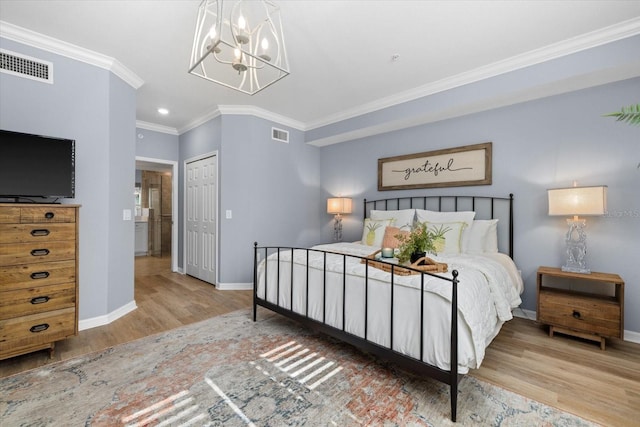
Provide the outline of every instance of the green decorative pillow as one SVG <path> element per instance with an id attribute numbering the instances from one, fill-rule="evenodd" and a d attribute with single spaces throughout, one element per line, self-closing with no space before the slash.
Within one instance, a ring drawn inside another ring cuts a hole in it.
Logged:
<path id="1" fill-rule="evenodd" d="M 390 225 L 393 219 L 373 220 L 367 217 L 364 222 L 363 232 L 361 242 L 362 244 L 370 246 L 374 246 L 380 248 L 383 240 L 386 227 Z"/>
<path id="2" fill-rule="evenodd" d="M 437 254 L 458 254 L 462 252 L 462 238 L 463 232 L 467 225 L 466 222 L 448 222 L 438 223 L 426 221 L 424 222 L 427 226 L 427 230 L 435 235 L 434 244 L 435 250 Z"/>

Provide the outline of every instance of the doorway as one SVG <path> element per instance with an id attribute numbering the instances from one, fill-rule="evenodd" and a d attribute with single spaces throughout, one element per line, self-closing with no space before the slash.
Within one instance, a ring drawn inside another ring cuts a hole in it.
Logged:
<path id="1" fill-rule="evenodd" d="M 216 284 L 217 251 L 217 189 L 218 185 L 217 154 L 211 154 L 205 157 L 187 160 L 185 164 L 185 259 L 186 274 L 212 284 Z"/>
<path id="2" fill-rule="evenodd" d="M 177 229 L 178 213 L 177 204 L 178 200 L 177 191 L 177 162 L 155 159 L 136 157 L 136 176 L 134 193 L 136 200 L 136 255 L 152 256 L 166 259 L 171 266 L 171 271 L 178 272 L 177 257 Z"/>

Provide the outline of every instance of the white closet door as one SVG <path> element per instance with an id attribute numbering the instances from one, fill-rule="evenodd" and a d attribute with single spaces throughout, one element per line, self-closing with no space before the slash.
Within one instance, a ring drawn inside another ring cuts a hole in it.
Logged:
<path id="1" fill-rule="evenodd" d="M 186 255 L 187 260 L 186 273 L 197 278 L 210 283 L 215 284 L 216 250 L 216 236 L 217 226 L 216 222 L 217 202 L 217 160 L 216 155 L 187 164 L 186 173 L 187 184 L 186 201 L 187 210 L 186 219 Z"/>

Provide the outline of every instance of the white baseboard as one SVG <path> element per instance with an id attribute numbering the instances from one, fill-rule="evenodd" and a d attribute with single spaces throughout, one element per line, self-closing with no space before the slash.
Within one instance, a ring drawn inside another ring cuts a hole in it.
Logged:
<path id="1" fill-rule="evenodd" d="M 220 282 L 216 284 L 216 289 L 221 290 L 252 290 L 253 288 L 253 283 L 222 283 Z"/>
<path id="2" fill-rule="evenodd" d="M 79 331 L 89 329 L 100 326 L 106 325 L 131 312 L 138 308 L 134 300 L 106 315 L 96 317 L 79 321 Z"/>
<path id="3" fill-rule="evenodd" d="M 513 316 L 536 321 L 536 313 L 535 311 L 517 308 L 512 311 Z M 629 342 L 638 343 L 640 344 L 640 332 L 625 330 L 624 333 L 624 340 Z"/>
<path id="4" fill-rule="evenodd" d="M 624 333 L 624 340 L 627 341 L 631 342 L 638 343 L 640 344 L 640 332 L 625 330 Z"/>
<path id="5" fill-rule="evenodd" d="M 512 314 L 516 317 L 523 318 L 536 321 L 536 312 L 531 310 L 528 310 L 520 308 L 517 308 L 512 311 Z"/>

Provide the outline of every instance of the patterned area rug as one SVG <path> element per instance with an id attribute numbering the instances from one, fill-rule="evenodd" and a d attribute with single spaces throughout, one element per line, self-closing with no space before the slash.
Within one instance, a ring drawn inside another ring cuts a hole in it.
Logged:
<path id="1" fill-rule="evenodd" d="M 251 322 L 249 311 L 243 310 L 73 359 L 53 364 L 0 380 L 0 416 L 2 426 L 114 426 L 118 425 L 137 426 L 279 426 L 283 425 L 336 426 L 364 425 L 379 426 L 405 425 L 410 426 L 594 426 L 587 421 L 467 376 L 461 381 L 458 405 L 458 424 L 449 420 L 449 387 L 435 381 L 421 379 L 379 362 L 349 346 L 312 332 L 278 315 L 260 311 L 258 323 Z"/>

